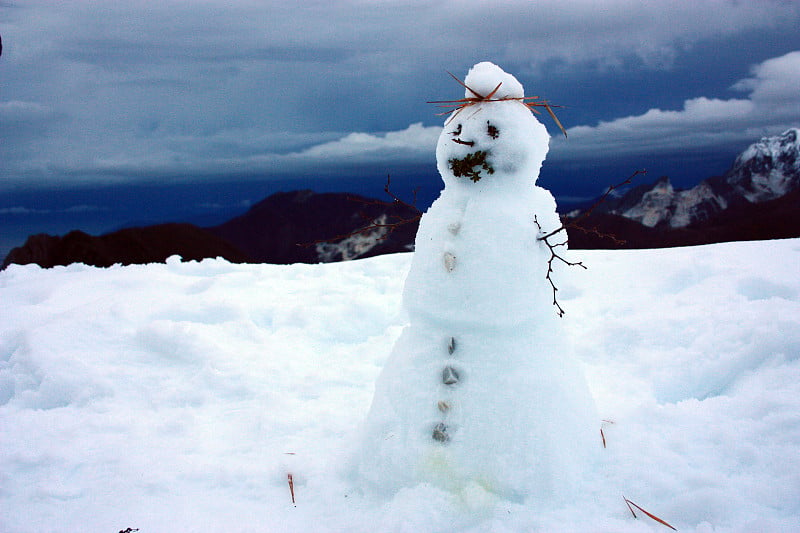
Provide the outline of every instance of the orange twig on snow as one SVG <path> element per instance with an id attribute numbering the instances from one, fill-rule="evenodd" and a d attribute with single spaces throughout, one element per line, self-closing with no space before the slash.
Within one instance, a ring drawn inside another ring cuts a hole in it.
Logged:
<path id="1" fill-rule="evenodd" d="M 606 440 L 604 432 L 604 425 L 607 424 L 613 424 L 615 423 L 611 420 L 603 419 L 602 422 L 601 426 L 600 431 L 603 447 L 606 448 Z"/>
<path id="2" fill-rule="evenodd" d="M 293 477 L 291 473 L 288 473 L 288 483 L 290 491 L 292 503 L 296 506 L 295 499 Z"/>
<path id="3" fill-rule="evenodd" d="M 662 519 L 654 515 L 623 496 L 623 498 L 627 505 L 634 518 L 638 518 L 636 514 L 633 509 L 633 506 L 640 511 L 653 520 L 677 532 L 677 529 Z"/>

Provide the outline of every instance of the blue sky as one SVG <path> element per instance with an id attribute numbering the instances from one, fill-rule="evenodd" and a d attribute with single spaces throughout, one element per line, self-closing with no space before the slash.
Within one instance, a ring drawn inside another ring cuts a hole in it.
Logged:
<path id="1" fill-rule="evenodd" d="M 647 167 L 653 179 L 666 172 L 679 182 L 726 170 L 731 157 L 761 136 L 777 134 L 800 123 L 800 2 L 790 1 L 507 1 L 503 2 L 445 1 L 185 1 L 67 2 L 0 0 L 0 31 L 4 47 L 0 62 L 0 191 L 24 188 L 55 190 L 81 185 L 192 182 L 284 178 L 296 175 L 357 176 L 380 180 L 397 169 L 433 168 L 435 143 L 443 119 L 428 101 L 460 98 L 463 91 L 446 72 L 463 77 L 471 64 L 489 59 L 517 76 L 529 93 L 565 106 L 557 112 L 570 134 L 565 141 L 548 118 L 543 119 L 553 137 L 545 170 L 566 195 L 590 195 L 607 185 L 606 175 L 623 175 Z"/>

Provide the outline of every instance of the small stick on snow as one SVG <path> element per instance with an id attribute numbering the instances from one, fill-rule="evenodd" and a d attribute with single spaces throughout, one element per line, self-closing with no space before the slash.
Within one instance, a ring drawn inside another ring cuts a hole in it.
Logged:
<path id="1" fill-rule="evenodd" d="M 291 473 L 288 473 L 288 483 L 290 491 L 292 503 L 296 508 L 295 496 L 294 492 L 293 477 Z"/>
<path id="2" fill-rule="evenodd" d="M 613 424 L 615 423 L 611 420 L 603 419 L 602 422 L 600 430 L 601 437 L 602 439 L 603 447 L 606 448 L 606 441 L 604 433 L 604 426 L 607 424 Z"/>
<path id="3" fill-rule="evenodd" d="M 634 518 L 638 518 L 636 514 L 633 509 L 634 507 L 643 513 L 650 518 L 659 523 L 677 532 L 677 529 L 662 519 L 652 514 L 628 499 L 623 495 L 623 498 L 627 505 Z"/>

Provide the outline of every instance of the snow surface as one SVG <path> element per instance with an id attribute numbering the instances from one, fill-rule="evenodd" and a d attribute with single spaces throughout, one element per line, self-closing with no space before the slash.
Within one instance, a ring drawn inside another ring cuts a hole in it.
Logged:
<path id="1" fill-rule="evenodd" d="M 552 287 L 547 278 L 550 249 L 538 236 L 561 226 L 551 193 L 535 185 L 550 140 L 546 130 L 521 101 L 482 101 L 451 113 L 437 144 L 437 163 L 446 187 L 420 221 L 412 264 L 405 283 L 403 303 L 410 321 L 397 342 L 377 381 L 374 399 L 366 421 L 364 443 L 358 458 L 357 476 L 373 491 L 392 495 L 423 482 L 457 493 L 486 492 L 518 503 L 534 497 L 542 506 L 571 500 L 584 489 L 586 471 L 592 471 L 601 445 L 597 438 L 600 420 L 582 372 L 573 357 L 552 303 Z M 484 61 L 471 68 L 464 83 L 475 91 L 511 87 L 511 95 L 522 95 L 522 85 L 495 65 Z M 455 171 L 457 161 L 469 161 L 470 175 Z"/>
<path id="2" fill-rule="evenodd" d="M 641 514 L 634 520 L 622 499 L 623 495 L 684 532 L 797 532 L 800 522 L 800 239 L 656 250 L 571 252 L 590 269 L 576 270 L 558 293 L 567 312 L 562 324 L 576 347 L 601 414 L 607 446 L 586 492 L 563 506 L 540 506 L 533 500 L 513 504 L 473 488 L 457 495 L 425 484 L 404 490 L 387 500 L 364 494 L 345 468 L 370 404 L 376 378 L 408 319 L 401 311 L 401 291 L 413 254 L 400 254 L 326 265 L 236 265 L 220 260 L 97 269 L 81 265 L 49 269 L 12 265 L 0 275 L 0 531 L 11 533 L 51 531 L 114 532 L 130 527 L 145 533 L 169 531 L 228 532 L 244 531 L 641 532 L 670 530 Z M 286 474 L 292 473 L 297 506 L 292 506 Z"/>

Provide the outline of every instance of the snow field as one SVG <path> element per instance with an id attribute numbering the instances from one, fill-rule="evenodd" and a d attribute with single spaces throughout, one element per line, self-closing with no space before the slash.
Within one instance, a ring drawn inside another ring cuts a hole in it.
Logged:
<path id="1" fill-rule="evenodd" d="M 589 489 L 564 506 L 543 506 L 533 499 L 513 504 L 472 485 L 456 493 L 421 484 L 385 498 L 364 493 L 349 469 L 379 373 L 407 320 L 401 310 L 401 293 L 411 253 L 326 265 L 233 265 L 221 260 L 98 269 L 81 265 L 51 269 L 13 265 L 0 274 L 0 531 L 11 533 L 50 531 L 114 532 L 131 526 L 145 533 L 161 531 L 506 531 L 668 532 L 641 514 L 633 520 L 622 499 L 623 495 L 685 532 L 795 532 L 800 528 L 800 239 L 661 250 L 570 252 L 590 270 L 572 269 L 558 294 L 567 314 L 562 321 L 596 399 L 607 444 L 599 467 L 587 474 Z M 286 474 L 293 473 L 297 505 L 291 503 Z"/>

